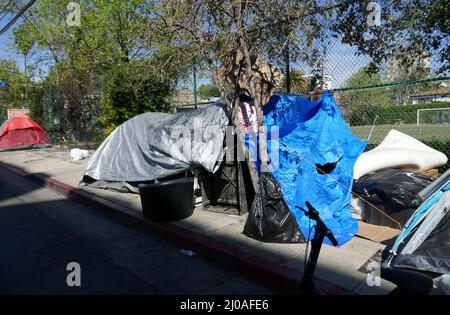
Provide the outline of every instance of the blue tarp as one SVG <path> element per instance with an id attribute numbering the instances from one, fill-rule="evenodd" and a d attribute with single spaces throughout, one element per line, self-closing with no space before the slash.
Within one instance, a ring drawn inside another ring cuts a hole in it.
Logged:
<path id="1" fill-rule="evenodd" d="M 274 95 L 263 108 L 264 116 L 264 124 L 267 128 L 267 145 L 270 158 L 275 161 L 276 154 L 272 156 L 272 151 L 279 150 L 278 164 L 273 162 L 269 164 L 270 170 L 280 186 L 289 209 L 293 213 L 304 236 L 308 237 L 309 227 L 314 225 L 305 215 L 303 211 L 299 210 L 294 206 L 299 206 L 306 209 L 305 201 L 309 201 L 319 212 L 322 219 L 334 234 L 340 245 L 344 244 L 356 234 L 358 227 L 356 220 L 352 218 L 350 211 L 350 202 L 353 179 L 353 168 L 356 160 L 363 151 L 367 142 L 363 142 L 353 135 L 344 121 L 337 105 L 331 92 L 325 92 L 320 99 L 316 102 L 294 95 Z M 323 165 L 337 162 L 336 167 L 328 174 L 320 174 L 315 164 Z M 247 145 L 254 149 L 252 137 L 247 137 Z M 278 128 L 279 138 L 274 137 L 274 128 Z M 331 244 L 326 237 L 325 242 Z M 314 232 L 310 236 L 311 240 Z"/>

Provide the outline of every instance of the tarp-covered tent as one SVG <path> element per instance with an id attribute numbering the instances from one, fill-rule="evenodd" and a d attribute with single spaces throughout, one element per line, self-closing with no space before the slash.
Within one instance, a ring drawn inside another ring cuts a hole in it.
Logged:
<path id="1" fill-rule="evenodd" d="M 42 127 L 41 127 L 32 120 L 26 117 L 15 117 L 7 120 L 0 125 L 0 151 L 4 151 L 21 149 L 34 148 L 46 147 L 50 146 L 50 141 Z"/>
<path id="2" fill-rule="evenodd" d="M 145 182 L 179 173 L 186 170 L 201 166 L 211 173 L 217 168 L 218 162 L 222 157 L 225 132 L 229 122 L 228 114 L 223 104 L 216 103 L 203 109 L 196 111 L 179 113 L 174 115 L 165 113 L 145 113 L 137 116 L 127 121 L 114 130 L 96 151 L 88 163 L 84 176 L 104 183 L 104 188 L 117 187 L 117 183 L 132 182 Z"/>
<path id="3" fill-rule="evenodd" d="M 430 184 L 433 188 L 429 192 L 426 198 L 406 223 L 390 249 L 390 253 L 383 263 L 383 267 L 404 268 L 435 273 L 446 274 L 450 273 L 450 178 L 449 180 L 450 169 L 439 178 L 445 178 L 445 181 L 437 179 L 438 185 Z"/>
<path id="4" fill-rule="evenodd" d="M 264 123 L 267 128 L 267 143 L 270 161 L 269 167 L 273 177 L 281 189 L 284 201 L 295 218 L 302 235 L 300 238 L 295 231 L 287 231 L 298 241 L 313 237 L 314 230 L 309 234 L 310 227 L 314 225 L 298 207 L 306 208 L 305 202 L 309 201 L 319 212 L 322 219 L 334 234 L 340 246 L 356 235 L 358 227 L 357 222 L 352 217 L 350 211 L 350 201 L 353 178 L 353 168 L 356 160 L 365 148 L 366 142 L 361 141 L 352 134 L 341 115 L 338 107 L 331 92 L 325 92 L 317 102 L 313 102 L 305 98 L 293 95 L 274 95 L 263 108 L 264 114 Z M 246 225 L 244 233 L 249 236 L 266 241 L 270 241 L 263 235 L 265 222 L 261 222 L 261 214 L 268 210 L 272 212 L 264 220 L 272 224 L 277 213 L 273 211 L 275 196 L 272 201 L 269 193 L 262 196 L 260 191 L 255 198 L 263 198 L 262 202 L 255 202 Z M 290 237 L 279 237 L 285 227 L 282 223 L 287 221 L 285 216 L 278 226 L 278 232 L 272 225 L 270 233 L 277 237 L 272 241 L 286 241 Z M 251 151 L 255 152 L 255 137 L 249 136 L 247 141 Z M 267 205 L 267 209 L 255 208 L 259 205 Z M 279 133 L 279 137 L 275 137 L 275 131 Z M 326 237 L 325 242 L 330 243 Z M 279 150 L 279 154 L 273 154 Z"/>

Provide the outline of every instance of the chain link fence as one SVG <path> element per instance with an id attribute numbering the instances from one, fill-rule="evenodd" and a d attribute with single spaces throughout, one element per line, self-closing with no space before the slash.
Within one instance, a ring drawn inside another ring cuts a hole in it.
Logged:
<path id="1" fill-rule="evenodd" d="M 390 106 L 378 108 L 369 107 L 353 110 L 342 107 L 342 112 L 345 119 L 353 133 L 359 138 L 368 141 L 366 151 L 372 149 L 383 141 L 383 140 L 392 129 L 402 132 L 445 154 L 450 158 L 450 102 L 434 102 L 430 104 L 424 104 L 397 106 Z M 440 168 L 438 172 L 442 173 L 450 167 L 449 163 Z M 335 96 L 339 101 L 340 93 L 335 91 Z"/>
<path id="2" fill-rule="evenodd" d="M 324 20 L 323 35 L 313 41 L 317 54 L 307 60 L 301 56 L 296 60 L 290 60 L 291 69 L 300 72 L 300 83 L 292 79 L 290 91 L 294 93 L 310 93 L 313 99 L 316 90 L 332 90 L 341 109 L 343 115 L 354 134 L 360 138 L 369 142 L 366 150 L 370 150 L 381 142 L 392 128 L 411 136 L 440 151 L 450 157 L 450 74 L 448 70 L 448 59 L 442 59 L 442 48 L 450 46 L 450 38 L 443 36 L 438 47 L 418 48 L 426 45 L 416 45 L 417 41 L 405 31 L 398 38 L 399 49 L 393 49 L 387 57 L 378 62 L 376 71 L 372 68 L 374 56 L 363 52 L 348 44 L 343 36 L 332 32 L 332 19 Z M 59 105 L 57 91 L 52 87 L 47 90 L 45 98 L 46 126 L 55 141 L 58 136 L 67 131 L 62 129 L 63 121 L 58 117 L 66 110 L 63 105 Z M 344 19 L 342 23 L 343 28 L 353 29 L 362 34 L 367 31 L 367 25 L 363 24 L 357 25 Z M 392 5 L 392 0 L 375 1 L 380 5 L 381 19 L 386 18 L 385 14 Z M 93 134 L 92 130 L 96 130 L 98 125 L 94 114 L 89 116 L 88 133 Z M 203 106 L 203 104 L 179 106 L 178 111 L 187 110 Z M 413 60 L 408 65 L 401 61 L 405 55 Z M 86 108 L 99 107 L 98 98 L 92 100 L 93 105 Z M 365 6 L 361 6 L 362 13 L 367 15 Z M 449 163 L 439 170 L 442 171 L 449 168 Z M 437 12 L 438 16 L 447 12 Z M 417 31 L 415 36 L 422 36 Z M 407 50 L 412 46 L 416 48 Z"/>
<path id="3" fill-rule="evenodd" d="M 44 128 L 48 134 L 52 144 L 81 145 L 94 148 L 103 141 L 103 129 L 98 120 L 100 113 L 100 102 L 101 94 L 98 90 L 82 96 L 82 101 L 72 104 L 56 85 L 52 85 L 44 88 L 43 99 L 43 112 Z"/>
<path id="4" fill-rule="evenodd" d="M 311 64 L 304 61 L 292 62 L 292 69 L 300 71 L 303 76 L 303 89 L 296 90 L 291 88 L 291 92 L 309 92 L 315 99 L 317 90 L 332 90 L 344 116 L 353 133 L 361 139 L 369 141 L 366 150 L 370 150 L 380 143 L 392 128 L 415 138 L 450 157 L 450 73 L 448 69 L 448 56 L 442 59 L 442 52 L 450 46 L 450 37 L 444 33 L 438 46 L 425 48 L 417 44 L 420 40 L 420 31 L 413 36 L 419 36 L 417 42 L 405 30 L 398 38 L 398 50 L 394 47 L 383 61 L 377 63 L 377 69 L 372 69 L 374 58 L 345 43 L 343 36 L 327 32 L 314 43 L 319 54 Z M 343 27 L 363 32 L 367 31 L 365 24 L 357 25 L 342 20 Z M 385 18 L 384 12 L 393 4 L 391 0 L 377 1 L 380 6 L 381 19 Z M 442 172 L 450 167 L 449 162 L 438 170 Z M 405 57 L 410 62 L 404 63 Z"/>

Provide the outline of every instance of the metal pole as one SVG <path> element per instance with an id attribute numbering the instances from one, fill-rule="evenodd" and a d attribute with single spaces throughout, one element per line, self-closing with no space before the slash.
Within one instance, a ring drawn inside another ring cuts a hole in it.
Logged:
<path id="1" fill-rule="evenodd" d="M 27 54 L 24 54 L 24 73 L 27 78 L 28 78 L 27 75 Z M 28 98 L 28 85 L 25 89 L 25 102 L 27 102 Z"/>
<path id="2" fill-rule="evenodd" d="M 370 131 L 369 135 L 367 139 L 368 143 L 369 143 L 371 137 L 376 121 L 379 116 L 377 115 L 376 115 Z"/>
<path id="3" fill-rule="evenodd" d="M 195 109 L 198 109 L 197 103 L 198 105 L 197 98 L 197 87 L 196 72 L 195 65 L 194 63 L 192 68 L 193 70 L 193 87 L 194 99 Z"/>
<path id="4" fill-rule="evenodd" d="M 290 93 L 291 91 L 291 86 L 290 67 L 290 52 L 289 48 L 290 40 L 289 38 L 286 47 L 286 53 L 285 57 L 286 61 L 286 89 L 287 93 Z"/>
<path id="5" fill-rule="evenodd" d="M 321 89 L 324 90 L 325 81 L 324 74 L 324 61 L 322 57 L 321 64 Z"/>

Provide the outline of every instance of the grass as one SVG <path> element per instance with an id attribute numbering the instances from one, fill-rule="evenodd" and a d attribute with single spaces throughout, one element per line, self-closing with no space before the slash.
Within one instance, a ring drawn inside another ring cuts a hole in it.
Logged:
<path id="1" fill-rule="evenodd" d="M 415 124 L 396 124 L 394 125 L 391 124 L 387 125 L 375 125 L 369 140 L 369 144 L 378 144 L 383 140 L 391 129 L 395 129 L 411 136 L 421 141 L 429 142 L 430 141 L 450 141 L 450 125 L 448 124 L 437 125 L 429 124 L 422 124 L 418 126 Z M 372 126 L 370 125 L 366 125 L 364 126 L 351 126 L 350 129 L 359 139 L 367 140 Z"/>

